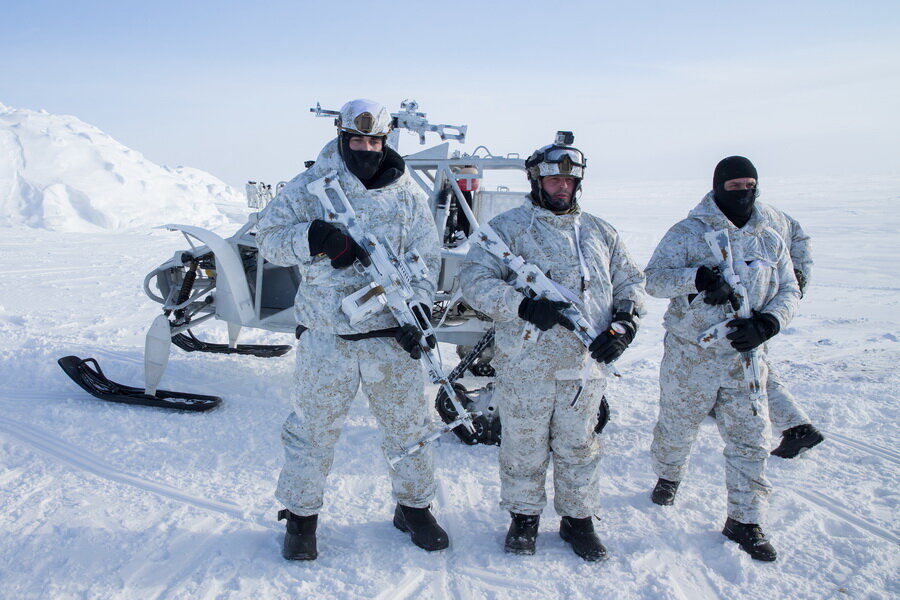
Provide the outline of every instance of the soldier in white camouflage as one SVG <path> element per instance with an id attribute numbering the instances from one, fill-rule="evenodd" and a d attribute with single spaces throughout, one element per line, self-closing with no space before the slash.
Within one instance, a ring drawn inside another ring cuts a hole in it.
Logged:
<path id="1" fill-rule="evenodd" d="M 257 236 L 260 251 L 270 263 L 298 267 L 302 279 L 294 302 L 298 336 L 292 410 L 281 431 L 286 458 L 275 494 L 285 507 L 278 518 L 288 520 L 282 555 L 290 560 L 311 560 L 317 557 L 316 536 L 317 520 L 342 423 L 360 386 L 383 433 L 382 451 L 394 455 L 429 434 L 429 407 L 425 397 L 418 331 L 410 325 L 400 329 L 392 314 L 385 310 L 353 326 L 341 308 L 341 301 L 370 282 L 352 266 L 355 261 L 367 262 L 367 254 L 344 230 L 328 222 L 316 197 L 307 190 L 307 184 L 336 170 L 339 184 L 352 205 L 362 229 L 391 245 L 400 256 L 415 248 L 429 267 L 428 277 L 414 280 L 415 308 L 429 316 L 439 267 L 439 242 L 424 192 L 409 178 L 403 159 L 385 143 L 391 126 L 391 114 L 379 103 L 361 98 L 344 104 L 337 119 L 338 137 L 325 146 L 312 167 L 288 182 L 261 215 Z M 410 534 L 414 543 L 428 551 L 447 548 L 448 536 L 428 510 L 435 494 L 434 470 L 430 447 L 400 460 L 390 472 L 395 509 L 393 525 Z"/>
<path id="2" fill-rule="evenodd" d="M 801 296 L 787 245 L 772 227 L 772 217 L 757 206 L 757 171 L 745 157 L 726 157 L 715 167 L 713 190 L 681 221 L 671 228 L 656 248 L 645 270 L 647 291 L 652 296 L 671 299 L 663 321 L 666 331 L 660 375 L 660 408 L 651 448 L 654 469 L 659 479 L 650 498 L 660 505 L 673 504 L 678 487 L 685 475 L 691 449 L 701 422 L 713 408 L 719 430 L 725 442 L 726 476 L 728 518 L 722 532 L 757 560 L 774 561 L 777 553 L 760 528 L 771 487 L 766 478 L 768 412 L 766 402 L 752 402 L 742 366 L 742 353 L 756 351 L 764 380 L 767 375 L 764 343 L 790 322 Z M 726 305 L 735 303 L 735 293 L 723 276 L 712 268 L 719 262 L 703 239 L 706 232 L 726 230 L 733 253 L 734 268 L 746 288 L 753 317 L 730 320 L 731 334 L 705 349 L 696 342 L 699 335 L 731 314 Z"/>
<path id="3" fill-rule="evenodd" d="M 772 455 L 788 459 L 792 458 L 822 442 L 825 438 L 820 431 L 812 425 L 810 418 L 798 404 L 795 398 L 783 383 L 777 371 L 770 362 L 769 376 L 766 389 L 771 423 L 782 436 L 779 446 L 772 451 Z M 787 244 L 802 297 L 810 280 L 813 263 L 810 238 L 795 219 L 770 205 L 758 202 L 757 206 L 766 216 L 771 226 Z"/>
<path id="4" fill-rule="evenodd" d="M 580 557 L 592 562 L 605 559 L 608 552 L 595 531 L 592 518 L 599 510 L 600 443 L 597 416 L 606 383 L 605 364 L 617 359 L 634 338 L 643 306 L 643 277 L 612 225 L 580 209 L 577 199 L 586 163 L 583 156 L 563 133 L 556 143 L 539 149 L 525 162 L 533 190 L 520 206 L 497 216 L 488 224 L 516 255 L 535 265 L 561 287 L 600 334 L 587 350 L 553 302 L 526 296 L 513 286 L 514 274 L 503 262 L 479 246 L 472 246 L 461 270 L 461 285 L 466 302 L 495 321 L 496 398 L 503 425 L 503 439 L 500 450 L 501 507 L 510 512 L 512 518 L 505 542 L 506 552 L 534 555 L 540 515 L 546 504 L 545 479 L 551 455 L 554 462 L 555 511 L 561 516 L 560 534 Z M 536 339 L 523 340 L 523 333 L 535 325 L 540 331 Z"/>

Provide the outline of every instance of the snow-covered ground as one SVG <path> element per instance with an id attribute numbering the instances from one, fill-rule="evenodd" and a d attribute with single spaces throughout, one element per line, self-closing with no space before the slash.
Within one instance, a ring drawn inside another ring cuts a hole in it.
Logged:
<path id="1" fill-rule="evenodd" d="M 896 598 L 900 593 L 897 511 L 900 502 L 899 397 L 900 393 L 900 278 L 896 266 L 900 213 L 900 179 L 765 180 L 763 197 L 798 218 L 815 240 L 817 267 L 798 316 L 773 345 L 784 378 L 828 439 L 799 460 L 770 460 L 769 475 L 775 487 L 766 528 L 780 554 L 775 564 L 756 563 L 719 533 L 726 514 L 722 444 L 712 420 L 703 425 L 689 475 L 673 508 L 651 504 L 650 438 L 655 418 L 664 303 L 654 299 L 636 342 L 618 363 L 624 377 L 610 386 L 613 420 L 607 429 L 599 529 L 612 554 L 608 563 L 584 563 L 559 537 L 552 507 L 545 512 L 535 557 L 507 556 L 501 546 L 509 517 L 498 508 L 497 447 L 467 447 L 448 435 L 435 450 L 440 484 L 434 510 L 452 538 L 449 550 L 431 555 L 420 550 L 389 523 L 393 507 L 375 425 L 361 396 L 353 406 L 337 449 L 319 529 L 320 559 L 310 563 L 288 563 L 279 556 L 283 525 L 275 522 L 274 484 L 281 465 L 280 425 L 288 413 L 293 353 L 278 359 L 244 358 L 174 351 L 161 387 L 223 396 L 226 402 L 213 412 L 194 414 L 105 403 L 82 392 L 59 370 L 55 359 L 71 354 L 96 357 L 113 380 L 140 385 L 145 329 L 160 310 L 140 290 L 144 275 L 185 245 L 180 236 L 150 228 L 167 221 L 193 222 L 188 217 L 145 215 L 128 230 L 94 227 L 88 232 L 11 219 L 0 231 L 0 548 L 0 598 L 573 598 Z M 586 206 L 618 227 L 639 263 L 645 263 L 658 239 L 707 192 L 707 180 L 619 185 L 588 180 Z M 290 336 L 249 331 L 242 342 L 290 343 Z M 216 323 L 199 331 L 204 338 L 224 342 L 224 325 Z M 147 201 L 123 196 L 124 209 Z M 448 345 L 443 353 L 451 367 L 454 354 Z M 230 234 L 237 222 L 219 227 Z"/>

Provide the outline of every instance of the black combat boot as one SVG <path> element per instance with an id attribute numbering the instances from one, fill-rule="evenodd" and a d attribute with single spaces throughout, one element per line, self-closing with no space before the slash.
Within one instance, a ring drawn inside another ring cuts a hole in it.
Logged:
<path id="1" fill-rule="evenodd" d="M 651 500 L 656 504 L 663 506 L 673 505 L 680 482 L 659 478 L 651 494 Z"/>
<path id="2" fill-rule="evenodd" d="M 441 528 L 430 511 L 430 507 L 420 508 L 415 508 L 397 504 L 393 519 L 393 525 L 402 531 L 410 533 L 413 544 L 428 551 L 434 551 L 446 549 L 449 545 L 449 539 L 446 531 Z"/>
<path id="3" fill-rule="evenodd" d="M 729 517 L 726 522 L 722 532 L 727 538 L 739 544 L 742 550 L 746 552 L 754 559 L 762 561 L 775 561 L 777 557 L 777 553 L 771 543 L 769 543 L 758 524 L 746 524 L 736 521 Z"/>
<path id="4" fill-rule="evenodd" d="M 824 436 L 812 424 L 803 424 L 788 429 L 782 432 L 782 439 L 780 445 L 775 449 L 771 451 L 772 455 L 787 459 L 794 458 L 802 452 L 815 446 L 824 440 Z"/>
<path id="5" fill-rule="evenodd" d="M 602 561 L 608 558 L 607 550 L 594 530 L 592 517 L 580 518 L 562 517 L 560 527 L 560 535 L 563 540 L 571 544 L 573 551 L 579 556 L 588 561 Z"/>
<path id="6" fill-rule="evenodd" d="M 505 540 L 505 551 L 511 553 L 523 555 L 531 555 L 535 554 L 536 548 L 536 538 L 538 534 L 538 530 L 540 515 L 527 515 L 516 513 L 510 513 L 512 519 Z"/>
<path id="7" fill-rule="evenodd" d="M 303 516 L 295 515 L 286 508 L 278 512 L 278 520 L 287 520 L 282 553 L 284 558 L 288 560 L 313 560 L 317 558 L 316 532 L 317 524 L 317 515 Z"/>

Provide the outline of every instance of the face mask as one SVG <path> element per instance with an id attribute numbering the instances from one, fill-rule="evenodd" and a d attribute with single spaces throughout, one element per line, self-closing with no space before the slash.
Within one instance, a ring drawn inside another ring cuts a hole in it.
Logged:
<path id="1" fill-rule="evenodd" d="M 757 189 L 749 189 L 745 190 L 715 190 L 715 200 L 717 205 L 728 218 L 734 223 L 736 219 L 745 222 L 750 216 L 758 193 Z"/>
<path id="2" fill-rule="evenodd" d="M 350 150 L 349 142 L 352 136 L 346 132 L 342 132 L 339 139 L 340 149 L 340 153 L 349 171 L 364 183 L 375 177 L 384 159 L 384 150 L 378 151 Z"/>
<path id="3" fill-rule="evenodd" d="M 345 162 L 349 170 L 359 179 L 364 182 L 372 179 L 377 173 L 382 161 L 384 153 L 381 151 L 373 151 L 351 150 L 347 149 L 345 156 Z"/>

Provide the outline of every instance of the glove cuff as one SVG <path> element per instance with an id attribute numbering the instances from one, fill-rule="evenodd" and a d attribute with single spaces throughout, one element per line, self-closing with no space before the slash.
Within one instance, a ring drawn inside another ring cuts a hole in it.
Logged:
<path id="1" fill-rule="evenodd" d="M 774 316 L 768 313 L 759 313 L 756 315 L 765 333 L 766 339 L 770 339 L 780 332 L 780 324 Z"/>
<path id="2" fill-rule="evenodd" d="M 531 299 L 526 296 L 522 300 L 519 305 L 517 312 L 520 319 L 525 319 L 526 310 L 527 306 L 531 303 Z"/>
<path id="3" fill-rule="evenodd" d="M 335 229 L 334 226 L 322 220 L 316 219 L 310 223 L 308 231 L 308 240 L 310 256 L 315 256 L 323 253 L 325 241 L 329 234 Z"/>

